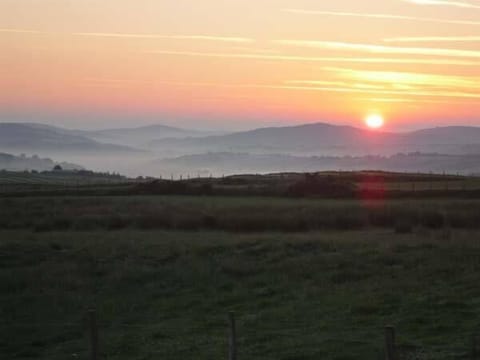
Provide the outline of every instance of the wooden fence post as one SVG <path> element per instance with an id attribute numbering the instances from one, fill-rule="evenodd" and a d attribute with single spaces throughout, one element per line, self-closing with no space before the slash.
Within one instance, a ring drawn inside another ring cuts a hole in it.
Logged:
<path id="1" fill-rule="evenodd" d="M 386 360 L 397 360 L 396 357 L 395 333 L 395 328 L 392 326 L 386 326 L 385 329 L 385 352 Z"/>
<path id="2" fill-rule="evenodd" d="M 472 354 L 472 360 L 477 360 L 479 354 L 477 344 L 477 337 L 478 336 L 474 335 L 472 337 L 472 351 L 471 356 Z"/>
<path id="3" fill-rule="evenodd" d="M 99 360 L 98 339 L 98 330 L 97 317 L 96 310 L 92 309 L 93 310 L 89 310 L 88 314 L 89 322 L 90 338 L 90 342 L 91 360 Z"/>
<path id="4" fill-rule="evenodd" d="M 229 322 L 229 355 L 228 359 L 231 360 L 236 360 L 237 358 L 237 354 L 236 333 L 236 326 L 235 317 L 233 312 L 229 312 L 228 318 Z"/>

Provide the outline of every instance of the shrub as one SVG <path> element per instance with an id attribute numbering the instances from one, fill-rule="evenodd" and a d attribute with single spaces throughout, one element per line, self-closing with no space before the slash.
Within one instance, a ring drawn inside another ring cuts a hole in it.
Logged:
<path id="1" fill-rule="evenodd" d="M 76 219 L 73 226 L 75 230 L 80 231 L 89 231 L 98 229 L 102 227 L 102 221 L 101 217 L 97 216 L 85 215 L 86 216 L 81 216 Z"/>
<path id="2" fill-rule="evenodd" d="M 210 229 L 215 229 L 218 225 L 218 221 L 216 217 L 212 215 L 204 215 L 202 220 L 203 226 L 204 227 Z"/>
<path id="3" fill-rule="evenodd" d="M 131 220 L 128 218 L 124 216 L 113 216 L 106 219 L 107 224 L 106 225 L 107 229 L 112 230 L 118 230 L 126 228 L 131 225 Z"/>
<path id="4" fill-rule="evenodd" d="M 171 215 L 165 214 L 147 214 L 136 217 L 133 221 L 135 227 L 141 229 L 145 230 L 158 229 L 168 229 L 173 227 L 173 223 Z"/>
<path id="5" fill-rule="evenodd" d="M 395 226 L 395 233 L 398 234 L 409 234 L 413 232 L 413 225 L 411 220 L 406 218 L 401 218 L 396 221 Z"/>
<path id="6" fill-rule="evenodd" d="M 443 227 L 445 223 L 445 219 L 443 215 L 437 212 L 428 212 L 422 215 L 422 225 L 429 228 L 436 229 L 441 228 Z"/>

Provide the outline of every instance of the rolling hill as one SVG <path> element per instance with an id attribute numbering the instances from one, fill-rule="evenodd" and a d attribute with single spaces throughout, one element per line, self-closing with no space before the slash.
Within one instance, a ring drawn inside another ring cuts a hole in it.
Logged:
<path id="1" fill-rule="evenodd" d="M 366 130 L 348 126 L 338 126 L 325 123 L 316 123 L 305 125 L 288 127 L 266 128 L 220 136 L 211 136 L 198 138 L 176 139 L 162 139 L 151 142 L 151 147 L 158 149 L 166 148 L 182 150 L 186 153 L 225 152 L 282 153 L 287 154 L 334 155 L 339 156 L 343 155 L 394 154 L 400 152 L 435 152 L 453 154 L 471 153 L 476 150 L 480 142 L 480 128 L 472 127 L 449 127 L 429 129 L 407 133 L 396 133 Z"/>
<path id="2" fill-rule="evenodd" d="M 336 126 L 324 123 L 318 123 L 291 127 L 276 127 L 256 129 L 251 131 L 239 132 L 221 136 L 211 136 L 199 138 L 175 139 L 161 139 L 150 143 L 154 148 L 167 146 L 188 149 L 201 149 L 205 151 L 250 151 L 254 150 L 268 152 L 303 152 L 316 151 L 322 149 L 335 149 L 340 150 L 361 139 L 363 144 L 370 146 L 385 141 L 393 135 L 386 133 L 381 137 L 371 132 L 347 126 Z"/>
<path id="3" fill-rule="evenodd" d="M 56 152 L 82 154 L 105 154 L 138 153 L 140 150 L 125 146 L 98 142 L 85 136 L 78 134 L 78 131 L 59 128 L 41 124 L 15 123 L 0 123 L 0 150 L 10 152 L 27 152 L 31 153 L 42 152 Z"/>
<path id="4" fill-rule="evenodd" d="M 85 131 L 81 132 L 82 135 L 98 141 L 132 146 L 142 148 L 154 140 L 169 138 L 181 138 L 206 136 L 210 134 L 208 133 L 156 124 L 154 125 L 132 128 L 125 128 Z"/>
<path id="5" fill-rule="evenodd" d="M 13 171 L 29 171 L 33 170 L 40 171 L 49 171 L 53 169 L 56 165 L 60 165 L 64 170 L 81 170 L 84 168 L 75 164 L 64 162 L 56 162 L 51 159 L 47 158 L 41 158 L 35 155 L 30 157 L 25 155 L 18 156 L 10 154 L 4 153 L 0 153 L 0 170 Z"/>

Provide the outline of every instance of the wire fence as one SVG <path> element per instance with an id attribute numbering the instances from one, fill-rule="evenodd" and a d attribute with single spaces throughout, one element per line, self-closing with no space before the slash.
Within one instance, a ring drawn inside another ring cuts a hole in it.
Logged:
<path id="1" fill-rule="evenodd" d="M 247 360 L 346 359 L 399 360 L 480 359 L 480 337 L 472 334 L 458 334 L 441 344 L 424 346 L 419 338 L 413 343 L 408 341 L 392 326 L 380 327 L 374 332 L 357 336 L 353 328 L 331 334 L 320 326 L 299 322 L 281 321 L 277 323 L 261 321 L 254 316 L 229 313 L 224 317 L 224 321 L 215 321 L 201 325 L 191 326 L 183 322 L 174 327 L 157 324 L 104 323 L 95 310 L 89 310 L 78 322 L 56 323 L 3 322 L 1 327 L 0 354 L 2 359 L 47 359 L 51 360 L 70 359 L 92 360 L 115 359 L 160 359 L 211 360 L 215 359 L 236 360 L 249 359 Z"/>

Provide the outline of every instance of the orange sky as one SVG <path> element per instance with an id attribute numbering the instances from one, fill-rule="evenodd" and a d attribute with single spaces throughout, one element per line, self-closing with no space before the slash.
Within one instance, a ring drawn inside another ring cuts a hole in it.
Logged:
<path id="1" fill-rule="evenodd" d="M 132 126 L 155 122 L 194 127 L 244 128 L 272 124 L 325 121 L 363 126 L 363 119 L 367 113 L 377 112 L 385 116 L 390 129 L 403 129 L 434 125 L 459 124 L 480 125 L 480 0 L 338 0 L 334 2 L 310 0 L 1 0 L 0 6 L 0 121 L 34 120 L 78 127 Z"/>

